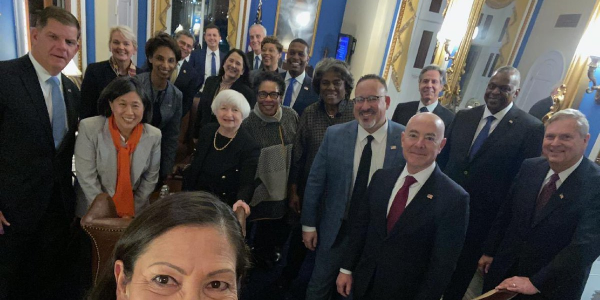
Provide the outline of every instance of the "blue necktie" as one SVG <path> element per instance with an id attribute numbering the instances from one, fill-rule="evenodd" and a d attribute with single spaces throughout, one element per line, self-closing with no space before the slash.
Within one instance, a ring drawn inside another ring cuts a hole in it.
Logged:
<path id="1" fill-rule="evenodd" d="M 290 78 L 290 81 L 285 94 L 284 101 L 283 105 L 289 107 L 291 103 L 292 99 L 293 91 L 294 91 L 293 87 L 294 87 L 295 78 Z"/>
<path id="2" fill-rule="evenodd" d="M 255 60 L 254 69 L 258 69 L 259 68 L 259 64 L 260 60 L 258 56 L 255 56 Z"/>
<path id="3" fill-rule="evenodd" d="M 471 150 L 469 155 L 469 159 L 472 160 L 475 155 L 480 148 L 488 137 L 492 122 L 496 119 L 494 116 L 489 116 L 488 115 L 486 124 L 484 126 L 475 140 L 471 148 Z"/>
<path id="4" fill-rule="evenodd" d="M 422 113 L 424 112 L 428 112 L 430 111 L 426 108 L 428 107 L 423 106 L 425 107 L 423 107 L 418 111 Z"/>
<path id="5" fill-rule="evenodd" d="M 52 129 L 55 148 L 58 148 L 67 130 L 66 125 L 66 109 L 64 99 L 60 90 L 59 79 L 56 77 L 51 77 L 46 81 L 52 85 L 51 98 L 52 96 Z"/>
<path id="6" fill-rule="evenodd" d="M 216 57 L 215 52 L 212 52 L 211 65 L 211 76 L 215 76 L 217 75 L 216 70 Z"/>

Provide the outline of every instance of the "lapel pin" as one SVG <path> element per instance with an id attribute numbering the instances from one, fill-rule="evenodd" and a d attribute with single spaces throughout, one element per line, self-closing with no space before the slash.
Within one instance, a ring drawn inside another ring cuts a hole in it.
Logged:
<path id="1" fill-rule="evenodd" d="M 397 146 L 395 145 L 393 145 L 389 148 L 392 150 L 396 150 L 397 148 Z"/>
<path id="2" fill-rule="evenodd" d="M 513 124 L 513 120 L 509 120 L 509 123 L 512 124 Z"/>
<path id="3" fill-rule="evenodd" d="M 187 70 L 183 70 L 183 73 L 187 73 Z"/>
<path id="4" fill-rule="evenodd" d="M 427 198 L 431 200 L 432 198 L 433 200 L 433 195 L 431 194 L 429 194 L 428 193 Z"/>
<path id="5" fill-rule="evenodd" d="M 560 194 L 559 195 L 560 199 L 564 199 L 564 195 L 562 193 Z"/>
<path id="6" fill-rule="evenodd" d="M 67 89 L 68 92 L 71 93 L 71 89 Z"/>
<path id="7" fill-rule="evenodd" d="M 304 89 L 305 90 L 307 90 L 308 92 L 309 88 L 305 86 Z"/>

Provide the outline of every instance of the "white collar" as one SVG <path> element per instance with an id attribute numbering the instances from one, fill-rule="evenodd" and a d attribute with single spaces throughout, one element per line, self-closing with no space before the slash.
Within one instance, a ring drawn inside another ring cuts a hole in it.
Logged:
<path id="1" fill-rule="evenodd" d="M 386 138 L 388 126 L 388 120 L 386 119 L 385 123 L 376 131 L 373 133 L 368 133 L 359 123 L 358 126 L 357 141 L 361 141 L 367 138 L 368 135 L 372 135 L 377 142 L 378 143 L 380 143 Z"/>
<path id="2" fill-rule="evenodd" d="M 507 113 L 513 106 L 513 102 L 511 102 L 508 106 L 503 109 L 495 114 L 492 114 L 491 112 L 485 104 L 485 106 L 484 115 L 483 113 L 482 119 L 486 119 L 488 116 L 492 116 L 492 115 L 499 121 L 503 119 L 503 118 Z"/>
<path id="3" fill-rule="evenodd" d="M 436 164 L 435 160 L 433 163 L 426 168 L 420 171 L 415 174 L 410 174 L 407 169 L 407 166 L 404 167 L 402 172 L 399 178 L 405 178 L 405 177 L 410 175 L 410 176 L 414 177 L 417 182 L 422 185 L 426 182 L 431 175 L 435 169 L 436 165 Z"/>
<path id="4" fill-rule="evenodd" d="M 51 77 L 53 77 L 34 57 L 29 51 L 28 55 L 33 65 L 37 75 L 40 81 L 45 82 Z M 59 87 L 62 83 L 62 79 L 60 75 L 62 73 L 60 73 L 55 76 L 58 78 L 59 82 Z"/>
<path id="5" fill-rule="evenodd" d="M 559 179 L 560 177 L 561 182 L 564 182 L 570 175 L 581 163 L 583 159 L 583 156 L 582 156 L 577 163 L 576 163 L 572 166 L 559 173 L 558 172 Z M 552 176 L 551 175 L 555 173 L 551 168 L 546 176 L 546 180 L 547 179 Z"/>
<path id="6" fill-rule="evenodd" d="M 304 70 L 301 74 L 296 77 L 295 78 L 296 82 L 303 84 L 305 76 L 306 76 L 305 72 Z M 288 82 L 289 79 L 292 78 L 289 72 L 290 71 L 286 72 L 285 82 Z"/>
<path id="7" fill-rule="evenodd" d="M 421 100 L 419 100 L 418 110 L 419 112 L 422 107 L 426 107 L 428 111 L 429 112 L 433 112 L 433 111 L 437 106 L 439 102 L 440 101 L 436 100 L 432 103 L 426 106 L 425 106 Z"/>

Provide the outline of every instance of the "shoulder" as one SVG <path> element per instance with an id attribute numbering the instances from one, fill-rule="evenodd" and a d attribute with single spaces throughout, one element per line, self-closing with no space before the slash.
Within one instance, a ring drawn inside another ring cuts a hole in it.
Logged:
<path id="1" fill-rule="evenodd" d="M 82 120 L 79 122 L 79 126 L 78 130 L 80 134 L 85 134 L 89 135 L 90 134 L 99 133 L 104 127 L 107 121 L 107 118 L 103 116 L 93 116 L 95 117 L 90 117 Z"/>
<path id="2" fill-rule="evenodd" d="M 251 150 L 260 149 L 259 145 L 251 135 L 249 131 L 245 128 L 244 127 L 240 127 L 240 129 L 239 129 L 236 137 L 241 139 L 239 140 L 243 142 L 244 148 L 247 149 Z"/>
<path id="3" fill-rule="evenodd" d="M 532 127 L 543 126 L 543 123 L 538 119 L 526 112 L 517 107 L 513 107 L 511 110 L 514 116 L 520 119 L 521 123 L 529 127 Z"/>
<path id="4" fill-rule="evenodd" d="M 31 61 L 27 55 L 22 56 L 22 57 L 10 60 L 4 61 L 0 61 L 0 77 L 10 78 L 16 75 L 20 75 L 27 72 L 29 70 L 35 74 L 35 70 Z"/>
<path id="5" fill-rule="evenodd" d="M 437 165 L 436 168 L 432 174 L 431 173 L 430 179 L 436 179 L 437 185 L 444 195 L 453 195 L 458 196 L 461 198 L 470 196 L 462 187 L 441 171 Z"/>
<path id="6" fill-rule="evenodd" d="M 392 119 L 388 119 L 389 123 L 389 127 L 392 132 L 394 131 L 398 131 L 403 132 L 405 130 L 405 126 L 396 122 L 391 120 Z"/>
<path id="7" fill-rule="evenodd" d="M 157 128 L 148 123 L 143 123 L 144 133 L 151 137 L 156 137 L 160 140 L 162 135 L 160 129 Z"/>
<path id="8" fill-rule="evenodd" d="M 409 101 L 411 102 L 407 102 L 399 103 L 396 108 L 397 109 L 401 108 L 418 107 L 418 105 L 419 101 Z"/>
<path id="9" fill-rule="evenodd" d="M 92 71 L 96 71 L 106 67 L 110 67 L 109 61 L 107 60 L 99 62 L 89 64 L 86 69 L 86 71 L 88 70 Z"/>
<path id="10" fill-rule="evenodd" d="M 355 120 L 353 120 L 348 122 L 329 126 L 326 131 L 326 134 L 336 134 L 343 131 L 353 130 L 357 130 L 358 122 Z"/>
<path id="11" fill-rule="evenodd" d="M 458 111 L 455 116 L 455 120 L 460 120 L 458 121 L 465 120 L 473 120 L 479 122 L 481 118 L 473 118 L 476 116 L 482 116 L 485 108 L 485 105 L 481 105 L 473 108 L 463 109 Z"/>
<path id="12" fill-rule="evenodd" d="M 296 121 L 300 118 L 299 117 L 296 111 L 293 109 L 289 107 L 282 106 L 282 119 L 292 119 Z"/>

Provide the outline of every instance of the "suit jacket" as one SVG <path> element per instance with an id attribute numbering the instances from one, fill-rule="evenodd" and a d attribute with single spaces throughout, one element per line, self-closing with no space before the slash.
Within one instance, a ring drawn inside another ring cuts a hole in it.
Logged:
<path id="1" fill-rule="evenodd" d="M 104 88 L 113 80 L 117 77 L 108 60 L 100 62 L 89 64 L 86 69 L 81 86 L 81 100 L 80 119 L 86 118 L 99 115 L 97 110 L 99 97 Z M 142 69 L 136 67 L 136 74 L 143 72 Z"/>
<path id="2" fill-rule="evenodd" d="M 201 88 L 203 86 L 205 79 L 205 63 L 207 52 L 206 47 L 201 49 L 197 49 L 193 51 L 190 55 L 189 63 L 196 71 L 200 78 L 198 84 Z M 227 53 L 223 52 L 220 49 L 218 50 L 220 62 L 220 66 L 223 66 L 224 59 Z M 220 70 L 216 70 L 217 75 Z"/>
<path id="3" fill-rule="evenodd" d="M 117 151 L 114 145 L 109 128 L 108 120 L 103 115 L 81 120 L 75 147 L 75 162 L 77 170 L 78 185 L 76 185 L 77 199 L 76 215 L 80 218 L 84 216 L 95 197 L 101 193 L 107 193 L 112 196 L 115 192 L 117 177 Z M 135 213 L 138 213 L 149 204 L 149 198 L 155 187 L 158 179 L 160 164 L 161 131 L 149 124 L 143 124 L 143 133 L 131 157 L 131 176 L 132 188 L 134 193 Z"/>
<path id="4" fill-rule="evenodd" d="M 319 95 L 317 95 L 313 89 L 312 84 L 312 78 L 306 73 L 303 81 L 301 89 L 292 108 L 297 112 L 300 117 L 304 109 L 313 103 L 317 102 L 319 99 Z M 287 72 L 282 72 L 278 74 L 280 74 L 285 81 Z"/>
<path id="5" fill-rule="evenodd" d="M 302 225 L 314 227 L 319 227 L 319 247 L 331 248 L 338 234 L 346 208 L 352 192 L 354 157 L 354 153 L 359 123 L 354 120 L 349 122 L 330 126 L 326 131 L 325 136 L 311 167 L 304 195 L 303 208 L 301 216 Z M 387 145 L 383 168 L 387 168 L 399 166 L 405 162 L 402 153 L 400 137 L 405 128 L 401 125 L 388 120 Z M 326 202 L 320 204 L 321 199 Z M 322 198 L 326 190 L 326 196 Z"/>
<path id="6" fill-rule="evenodd" d="M 182 116 L 185 116 L 192 106 L 194 96 L 197 94 L 200 88 L 199 81 L 200 83 L 200 75 L 196 71 L 191 65 L 190 63 L 184 60 L 178 75 L 174 83 L 175 87 L 177 87 L 182 93 Z"/>
<path id="7" fill-rule="evenodd" d="M 513 105 L 486 140 L 472 160 L 469 160 L 469 153 L 473 139 L 479 123 L 484 112 L 485 106 L 479 106 L 471 109 L 459 111 L 447 131 L 447 142 L 438 159 L 440 166 L 448 176 L 464 188 L 470 195 L 470 220 L 468 240 L 470 235 L 481 244 L 487 235 L 490 227 L 506 196 L 511 184 L 519 169 L 522 162 L 527 158 L 540 156 L 544 127 L 541 122 Z"/>
<path id="8" fill-rule="evenodd" d="M 406 126 L 411 117 L 416 114 L 419 106 L 419 101 L 410 101 L 412 102 L 399 103 L 396 108 L 393 115 L 392 120 L 396 122 Z M 438 104 L 432 113 L 433 113 L 440 117 L 443 121 L 445 125 L 445 128 L 448 128 L 452 122 L 454 118 L 454 113 L 438 103 Z"/>
<path id="9" fill-rule="evenodd" d="M 553 101 L 551 96 L 548 97 L 541 100 L 540 100 L 536 103 L 530 108 L 529 113 L 530 114 L 540 120 L 542 120 L 545 115 L 550 111 L 550 107 L 553 105 Z"/>
<path id="10" fill-rule="evenodd" d="M 584 289 L 592 264 L 600 254 L 600 186 L 600 167 L 584 157 L 581 163 L 561 185 L 538 215 L 535 214 L 536 200 L 550 166 L 545 158 L 534 158 L 525 161 L 509 193 L 506 204 L 496 219 L 483 252 L 494 258 L 489 271 L 485 278 L 485 288 L 491 289 L 508 277 L 513 275 L 529 277 L 531 281 L 545 299 L 580 299 Z"/>
<path id="11" fill-rule="evenodd" d="M 403 299 L 426 299 L 439 300 L 453 272 L 464 241 L 468 220 L 468 209 L 469 195 L 458 185 L 449 178 L 436 166 L 434 171 L 409 204 L 389 234 L 387 232 L 387 212 L 389 200 L 396 182 L 405 166 L 379 170 L 374 174 L 366 197 L 356 205 L 351 206 L 350 218 L 351 234 L 350 244 L 342 268 L 353 270 L 354 299 L 394 299 L 401 295 Z"/>
<path id="12" fill-rule="evenodd" d="M 67 115 L 68 130 L 57 150 L 55 149 L 49 115 L 40 84 L 31 60 L 26 55 L 16 59 L 0 62 L 0 135 L 0 165 L 2 170 L 0 174 L 0 210 L 11 224 L 6 230 L 17 232 L 32 232 L 50 203 L 54 192 L 60 195 L 68 218 L 74 214 L 75 197 L 72 182 L 72 160 L 79 113 L 80 93 L 76 86 L 65 76 L 61 75 Z"/>
<path id="13" fill-rule="evenodd" d="M 175 163 L 175 157 L 178 145 L 178 140 L 182 115 L 182 94 L 171 82 L 167 81 L 167 88 L 160 108 L 161 116 L 161 122 L 156 127 L 161 130 L 162 137 L 161 142 L 161 159 L 160 176 L 164 178 L 166 175 L 170 174 Z M 143 73 L 135 76 L 140 82 L 141 87 L 145 90 L 148 95 L 152 98 L 152 83 L 150 77 L 150 73 Z"/>
<path id="14" fill-rule="evenodd" d="M 246 51 L 246 55 L 248 62 L 250 66 L 250 70 L 254 70 L 254 51 L 252 50 L 247 52 Z M 262 69 L 263 65 L 263 64 L 261 59 L 260 64 L 258 69 Z"/>

